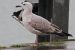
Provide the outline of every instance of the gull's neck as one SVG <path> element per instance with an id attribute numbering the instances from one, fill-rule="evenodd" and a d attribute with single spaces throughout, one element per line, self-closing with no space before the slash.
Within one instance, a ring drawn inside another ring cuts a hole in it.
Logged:
<path id="1" fill-rule="evenodd" d="M 27 8 L 26 7 L 23 11 L 22 16 L 24 22 L 29 22 L 31 20 L 32 10 L 31 10 Z"/>
<path id="2" fill-rule="evenodd" d="M 25 15 L 29 15 L 32 14 L 32 7 L 25 7 L 23 11 L 24 16 Z"/>

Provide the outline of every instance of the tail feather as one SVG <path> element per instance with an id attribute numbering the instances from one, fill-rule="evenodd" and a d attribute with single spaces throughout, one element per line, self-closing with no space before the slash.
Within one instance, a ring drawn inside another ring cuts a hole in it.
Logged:
<path id="1" fill-rule="evenodd" d="M 60 33 L 52 33 L 60 36 L 71 36 L 72 38 L 72 35 L 64 32 Z"/>
<path id="2" fill-rule="evenodd" d="M 64 32 L 61 32 L 67 36 L 71 36 L 72 38 L 72 35 L 68 33 Z"/>

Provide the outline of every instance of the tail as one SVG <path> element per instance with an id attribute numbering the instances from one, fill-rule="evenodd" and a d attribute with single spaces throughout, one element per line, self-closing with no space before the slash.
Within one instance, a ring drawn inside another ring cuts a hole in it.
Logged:
<path id="1" fill-rule="evenodd" d="M 66 36 L 71 36 L 72 38 L 72 35 L 68 33 L 64 32 L 61 32 Z"/>
<path id="2" fill-rule="evenodd" d="M 53 33 L 60 36 L 69 36 L 74 37 L 72 35 L 68 33 L 63 32 L 61 33 Z"/>

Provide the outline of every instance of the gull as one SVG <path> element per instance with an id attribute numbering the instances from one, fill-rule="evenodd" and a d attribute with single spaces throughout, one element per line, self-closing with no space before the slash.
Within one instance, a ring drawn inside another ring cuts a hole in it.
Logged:
<path id="1" fill-rule="evenodd" d="M 18 17 L 22 17 L 22 23 L 25 28 L 29 31 L 33 33 L 38 35 L 49 34 L 55 34 L 61 36 L 73 36 L 71 34 L 67 33 L 66 33 L 56 25 L 44 18 L 40 16 L 33 13 L 32 14 L 33 5 L 29 2 L 25 2 L 25 1 L 21 3 L 20 7 L 22 7 L 22 11 L 19 15 L 21 14 L 22 15 Z"/>

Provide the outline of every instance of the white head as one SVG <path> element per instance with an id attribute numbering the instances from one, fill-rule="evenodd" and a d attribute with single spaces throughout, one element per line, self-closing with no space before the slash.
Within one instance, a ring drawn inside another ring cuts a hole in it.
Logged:
<path id="1" fill-rule="evenodd" d="M 22 8 L 25 9 L 31 10 L 32 12 L 33 7 L 31 3 L 29 2 L 22 2 L 21 5 L 22 3 Z"/>
<path id="2" fill-rule="evenodd" d="M 33 7 L 31 3 L 29 2 L 24 1 L 24 2 L 21 3 L 21 5 L 17 5 L 16 7 L 22 7 L 22 9 L 24 13 L 24 14 L 28 14 L 32 13 L 32 11 Z"/>

